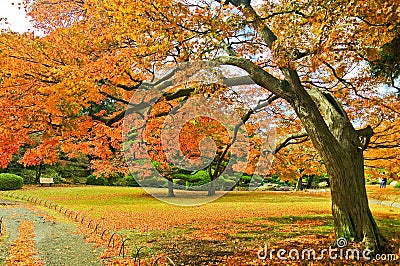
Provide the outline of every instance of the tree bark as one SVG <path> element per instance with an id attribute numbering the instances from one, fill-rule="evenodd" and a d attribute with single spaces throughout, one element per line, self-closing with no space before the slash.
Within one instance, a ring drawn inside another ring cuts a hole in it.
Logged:
<path id="1" fill-rule="evenodd" d="M 306 189 L 310 189 L 311 188 L 314 177 L 315 176 L 311 175 L 309 177 L 308 175 L 307 186 L 306 184 Z"/>
<path id="2" fill-rule="evenodd" d="M 296 186 L 295 190 L 298 191 L 302 190 L 302 177 L 299 177 L 297 183 L 296 182 Z"/>
<path id="3" fill-rule="evenodd" d="M 41 162 L 39 165 L 35 167 L 35 182 L 36 184 L 40 183 L 40 176 L 41 178 L 43 168 L 43 164 Z"/>
<path id="4" fill-rule="evenodd" d="M 296 90 L 297 97 L 291 103 L 310 136 L 311 140 L 321 156 L 325 164 L 329 177 L 329 181 L 331 186 L 332 210 L 334 221 L 336 237 L 338 238 L 343 237 L 358 242 L 363 241 L 367 248 L 375 252 L 383 248 L 383 243 L 384 239 L 379 230 L 373 218 L 369 207 L 365 185 L 364 166 L 363 148 L 359 138 L 357 132 L 352 125 L 347 115 L 333 95 L 325 93 L 315 90 L 308 93 L 303 89 L 300 93 Z"/>
<path id="5" fill-rule="evenodd" d="M 173 185 L 174 185 L 173 182 L 173 180 L 171 179 L 167 179 L 168 181 L 168 197 L 175 197 Z"/>
<path id="6" fill-rule="evenodd" d="M 369 208 L 365 185 L 363 158 L 361 151 L 356 154 L 354 152 L 352 156 L 338 163 L 329 163 L 329 167 L 327 166 L 331 186 L 332 206 L 332 212 L 334 219 L 336 237 L 343 237 L 358 242 L 363 241 L 368 249 L 376 251 L 380 250 L 383 246 L 383 238 L 373 218 Z"/>
<path id="7" fill-rule="evenodd" d="M 210 183 L 208 192 L 207 196 L 214 196 L 216 193 L 216 179 L 212 179 Z"/>
<path id="8" fill-rule="evenodd" d="M 216 193 L 216 179 L 218 176 L 218 163 L 217 166 L 217 170 L 216 168 L 213 174 L 212 169 L 212 164 L 210 164 L 207 170 L 210 177 L 210 182 L 207 196 L 214 196 Z"/>

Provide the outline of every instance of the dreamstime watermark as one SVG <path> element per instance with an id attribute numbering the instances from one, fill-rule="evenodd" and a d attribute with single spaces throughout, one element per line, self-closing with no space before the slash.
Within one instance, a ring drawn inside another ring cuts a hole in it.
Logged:
<path id="1" fill-rule="evenodd" d="M 371 250 L 368 249 L 360 250 L 356 248 L 346 248 L 347 244 L 347 240 L 344 238 L 338 238 L 336 242 L 336 247 L 329 246 L 328 248 L 321 249 L 320 251 L 310 248 L 300 249 L 294 248 L 289 250 L 281 248 L 279 249 L 271 248 L 273 249 L 268 249 L 268 244 L 258 250 L 257 255 L 258 259 L 263 260 L 276 258 L 280 260 L 322 260 L 326 259 L 335 260 L 354 260 L 358 261 L 363 260 L 369 261 L 373 260 L 380 261 L 395 261 L 399 259 L 399 256 L 395 254 L 373 254 Z"/>
<path id="2" fill-rule="evenodd" d="M 123 121 L 123 148 L 128 167 L 138 183 L 149 193 L 160 200 L 179 205 L 198 205 L 214 200 L 228 191 L 239 181 L 240 176 L 234 173 L 250 172 L 252 179 L 248 185 L 251 191 L 261 184 L 261 175 L 266 174 L 272 163 L 275 144 L 275 128 L 271 125 L 268 115 L 262 113 L 268 99 L 262 95 L 249 97 L 248 91 L 257 86 L 243 71 L 235 67 L 200 61 L 182 63 L 176 66 L 158 71 L 151 81 L 142 83 L 131 99 Z M 209 168 L 211 164 L 211 173 L 218 171 L 218 177 L 206 184 L 193 182 L 189 187 L 187 181 L 173 182 L 179 179 L 179 174 L 192 174 L 202 170 L 210 173 Z M 204 129 L 211 132 L 210 136 L 206 136 L 198 142 L 197 147 L 193 147 L 194 137 L 187 136 L 188 131 L 195 134 Z M 207 189 L 211 184 L 223 186 L 214 197 L 207 197 Z M 166 196 L 166 186 L 173 187 L 177 196 L 173 198 Z M 252 156 L 251 151 L 256 145 L 260 156 Z M 195 127 L 201 121 L 207 121 L 208 125 Z M 252 123 L 251 132 L 245 124 Z M 257 134 L 257 144 L 252 138 Z M 230 178 L 229 182 L 223 182 L 226 177 Z M 219 133 L 213 133 L 214 127 Z"/>

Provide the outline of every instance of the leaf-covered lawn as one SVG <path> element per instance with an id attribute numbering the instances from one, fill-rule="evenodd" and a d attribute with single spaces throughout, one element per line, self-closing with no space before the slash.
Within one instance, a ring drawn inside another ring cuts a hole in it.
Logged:
<path id="1" fill-rule="evenodd" d="M 98 187 L 60 187 L 56 188 L 27 189 L 22 193 L 50 200 L 71 209 L 85 212 L 91 217 L 103 220 L 116 229 L 136 229 L 142 231 L 146 231 L 158 229 L 166 229 L 187 224 L 212 223 L 217 224 L 221 222 L 249 217 L 278 217 L 286 215 L 300 216 L 314 214 L 330 214 L 330 199 L 320 194 L 276 192 L 231 192 L 214 202 L 196 207 L 183 207 L 170 205 L 153 198 L 140 188 Z"/>
<path id="2" fill-rule="evenodd" d="M 328 247 L 334 243 L 333 222 L 331 214 L 331 201 L 328 193 L 292 192 L 231 192 L 216 201 L 198 207 L 180 207 L 161 202 L 148 195 L 141 188 L 101 187 L 53 187 L 48 188 L 31 188 L 16 192 L 50 200 L 69 209 L 84 212 L 86 216 L 101 221 L 107 228 L 120 232 L 131 240 L 126 243 L 132 252 L 134 246 L 147 246 L 141 250 L 141 258 L 159 254 L 167 254 L 178 265 L 251 265 L 282 263 L 282 261 L 270 260 L 262 261 L 257 258 L 257 251 L 266 244 L 271 248 L 285 248 L 289 250 L 293 248 L 313 248 L 317 250 Z M 398 219 L 400 210 L 389 206 L 370 205 L 375 218 L 388 240 L 389 252 L 397 252 L 400 246 L 400 223 Z M 378 193 L 374 188 L 373 193 Z"/>

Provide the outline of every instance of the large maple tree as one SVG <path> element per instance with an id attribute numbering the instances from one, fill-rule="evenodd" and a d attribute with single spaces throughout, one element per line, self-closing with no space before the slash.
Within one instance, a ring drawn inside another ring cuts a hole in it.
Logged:
<path id="1" fill-rule="evenodd" d="M 376 90 L 383 80 L 373 77 L 366 61 L 373 61 L 381 56 L 380 49 L 398 35 L 399 9 L 397 0 L 379 1 L 258 1 L 240 0 L 216 1 L 192 1 L 74 0 L 70 1 L 38 0 L 25 5 L 35 24 L 44 34 L 37 36 L 33 33 L 18 34 L 4 31 L 0 37 L 1 88 L 0 93 L 1 107 L 0 166 L 5 167 L 22 146 L 29 146 L 22 161 L 27 165 L 55 162 L 60 151 L 73 156 L 84 153 L 95 157 L 94 166 L 101 170 L 124 169 L 121 148 L 121 122 L 126 111 L 132 112 L 146 107 L 146 103 L 128 103 L 131 97 L 139 87 L 152 78 L 155 67 L 174 62 L 205 60 L 238 67 L 248 73 L 243 77 L 244 85 L 249 78 L 258 85 L 257 96 L 266 99 L 273 99 L 269 103 L 288 121 L 287 128 L 280 131 L 284 135 L 279 150 L 291 143 L 304 143 L 308 137 L 324 164 L 330 180 L 336 235 L 356 241 L 364 241 L 370 249 L 377 250 L 383 246 L 383 239 L 369 209 L 365 188 L 364 167 L 364 151 L 371 142 L 379 149 L 398 145 L 397 131 L 398 111 L 397 97 Z M 302 171 L 315 172 L 320 161 L 313 156 L 291 156 L 300 166 L 304 160 L 312 163 Z M 165 93 L 165 99 L 171 101 L 191 96 L 193 89 Z M 379 137 L 372 138 L 374 129 L 379 133 Z M 304 154 L 313 150 L 302 146 Z M 157 86 L 161 84 L 156 82 L 149 85 Z"/>

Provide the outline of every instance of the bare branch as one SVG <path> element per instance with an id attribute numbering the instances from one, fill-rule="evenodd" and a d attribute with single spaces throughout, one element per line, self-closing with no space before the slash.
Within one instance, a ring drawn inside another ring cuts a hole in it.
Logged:
<path id="1" fill-rule="evenodd" d="M 215 59 L 214 61 L 218 62 L 222 64 L 231 65 L 236 66 L 244 70 L 249 74 L 248 77 L 252 79 L 256 84 L 271 91 L 273 93 L 285 99 L 287 94 L 289 84 L 286 82 L 279 79 L 275 77 L 248 59 L 231 56 L 222 56 Z"/>
<path id="2" fill-rule="evenodd" d="M 220 42 L 220 46 L 227 52 L 229 56 L 236 56 L 237 54 L 232 48 L 230 44 L 229 44 L 223 40 Z"/>
<path id="3" fill-rule="evenodd" d="M 99 93 L 109 98 L 118 102 L 123 103 L 128 105 L 131 104 L 127 101 L 123 99 L 116 97 L 105 92 L 101 92 Z"/>
<path id="4" fill-rule="evenodd" d="M 295 14 L 301 16 L 305 18 L 310 17 L 306 15 L 302 12 L 298 10 L 288 10 L 286 11 L 276 12 L 269 15 L 265 17 L 260 18 L 263 20 L 266 20 L 278 15 L 291 14 Z"/>
<path id="5" fill-rule="evenodd" d="M 282 149 L 292 144 L 298 144 L 308 140 L 308 133 L 302 131 L 294 134 L 289 135 L 285 140 L 278 145 L 277 146 L 272 153 L 272 154 L 276 154 L 277 153 Z M 300 139 L 302 138 L 304 139 L 296 142 L 290 142 L 293 140 Z"/>

